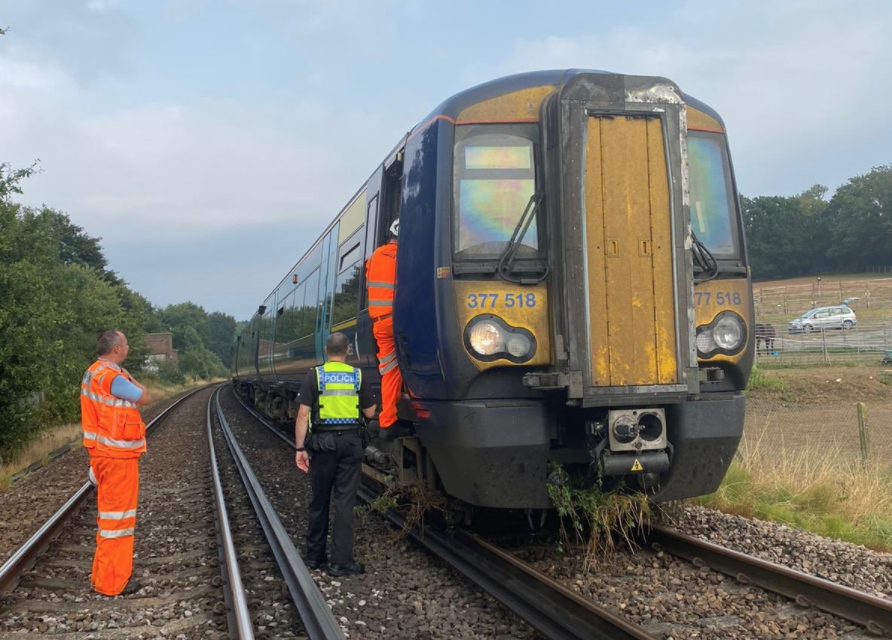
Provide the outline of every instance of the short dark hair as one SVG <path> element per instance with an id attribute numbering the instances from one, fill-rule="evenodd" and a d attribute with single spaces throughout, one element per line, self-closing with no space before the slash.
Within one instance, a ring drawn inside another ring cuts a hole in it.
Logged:
<path id="1" fill-rule="evenodd" d="M 104 332 L 100 335 L 97 341 L 97 352 L 99 356 L 107 355 L 112 351 L 114 347 L 121 342 L 121 332 L 115 329 L 111 329 Z"/>
<path id="2" fill-rule="evenodd" d="M 326 342 L 326 353 L 331 356 L 346 356 L 349 351 L 350 343 L 348 338 L 343 332 L 333 332 L 328 338 Z"/>

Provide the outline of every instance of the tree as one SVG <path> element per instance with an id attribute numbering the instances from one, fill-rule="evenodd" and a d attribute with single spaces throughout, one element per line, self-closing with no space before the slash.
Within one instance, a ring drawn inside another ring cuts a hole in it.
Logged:
<path id="1" fill-rule="evenodd" d="M 235 338 L 236 332 L 236 321 L 232 316 L 219 312 L 214 312 L 208 315 L 208 323 L 209 339 L 207 345 L 208 349 L 217 355 L 220 360 L 225 364 L 229 364 L 231 360 L 231 353 Z"/>
<path id="2" fill-rule="evenodd" d="M 168 305 L 160 314 L 163 326 L 173 334 L 173 344 L 174 348 L 181 351 L 195 346 L 195 336 L 202 348 L 208 344 L 209 336 L 208 315 L 202 307 L 191 302 Z M 187 330 L 190 326 L 197 336 L 188 335 L 193 344 L 187 345 Z"/>
<path id="3" fill-rule="evenodd" d="M 874 265 L 887 265 L 892 263 L 892 164 L 874 168 L 867 174 L 854 177 L 836 191 L 827 208 L 826 219 L 832 241 L 826 254 L 838 265 L 848 268 L 861 268 Z"/>

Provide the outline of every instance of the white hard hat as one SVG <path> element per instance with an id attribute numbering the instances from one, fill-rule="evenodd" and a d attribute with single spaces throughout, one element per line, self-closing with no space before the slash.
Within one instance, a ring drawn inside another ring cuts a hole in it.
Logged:
<path id="1" fill-rule="evenodd" d="M 391 235 L 398 237 L 399 233 L 399 227 L 400 223 L 398 218 L 392 224 L 389 229 Z"/>

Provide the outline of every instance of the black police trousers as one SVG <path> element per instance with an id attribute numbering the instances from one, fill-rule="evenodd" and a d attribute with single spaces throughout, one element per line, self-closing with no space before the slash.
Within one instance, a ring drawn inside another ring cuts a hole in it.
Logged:
<path id="1" fill-rule="evenodd" d="M 326 558 L 326 541 L 329 530 L 329 506 L 334 502 L 334 511 L 332 519 L 330 564 L 346 565 L 353 562 L 354 534 L 354 506 L 361 479 L 361 465 L 364 451 L 361 439 L 356 430 L 332 433 L 313 433 L 314 446 L 310 453 L 309 475 L 311 480 L 312 494 L 309 510 L 306 559 L 322 564 Z"/>

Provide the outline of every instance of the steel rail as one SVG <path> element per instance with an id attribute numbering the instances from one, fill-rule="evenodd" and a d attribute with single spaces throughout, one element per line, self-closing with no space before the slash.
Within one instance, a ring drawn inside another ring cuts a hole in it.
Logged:
<path id="1" fill-rule="evenodd" d="M 626 621 L 588 599 L 580 596 L 511 555 L 472 534 L 460 533 L 460 539 L 443 537 L 428 528 L 422 533 L 414 529 L 408 532 L 414 541 L 444 561 L 550 639 L 559 640 L 657 640 L 642 628 Z M 258 421 L 291 446 L 295 446 L 294 441 L 280 432 L 263 416 L 242 401 L 236 393 L 236 398 Z M 405 528 L 405 520 L 391 509 L 385 515 L 397 528 Z M 360 487 L 359 497 L 369 504 L 377 497 L 368 487 Z"/>
<path id="2" fill-rule="evenodd" d="M 64 527 L 91 494 L 94 488 L 91 482 L 87 481 L 84 485 L 73 494 L 65 504 L 38 529 L 0 568 L 0 595 L 10 592 L 18 585 L 21 575 L 36 562 L 37 558 L 60 533 Z M 184 396 L 173 403 L 146 425 L 147 432 L 158 424 L 177 406 L 206 387 L 201 387 Z"/>
<path id="3" fill-rule="evenodd" d="M 347 640 L 322 594 L 294 546 L 289 535 L 265 494 L 230 429 L 217 396 L 215 400 L 217 416 L 225 439 L 235 461 L 258 518 L 308 635 L 311 640 Z"/>
<path id="4" fill-rule="evenodd" d="M 238 640 L 254 640 L 255 635 L 234 543 L 216 457 L 213 437 L 211 408 L 213 401 L 219 394 L 218 388 L 208 401 L 206 413 L 206 427 L 210 456 L 210 465 L 213 482 L 216 508 L 215 514 L 220 540 L 220 548 L 223 559 L 222 569 L 228 588 L 225 594 L 230 613 L 230 636 Z"/>
<path id="5" fill-rule="evenodd" d="M 699 566 L 703 566 L 794 600 L 802 606 L 813 607 L 861 625 L 873 634 L 892 637 L 892 602 L 869 594 L 768 561 L 733 550 L 660 526 L 653 526 L 646 538 L 653 549 L 683 558 Z"/>
<path id="6" fill-rule="evenodd" d="M 448 538 L 427 528 L 423 533 L 411 528 L 408 533 L 417 543 L 441 559 L 547 637 L 556 640 L 656 640 L 642 628 L 615 615 L 591 600 L 578 595 L 515 557 L 472 534 L 461 532 L 454 538 Z M 405 520 L 391 509 L 385 515 L 396 527 L 405 528 Z M 363 486 L 358 493 L 362 499 L 369 503 L 375 500 L 375 493 Z"/>

